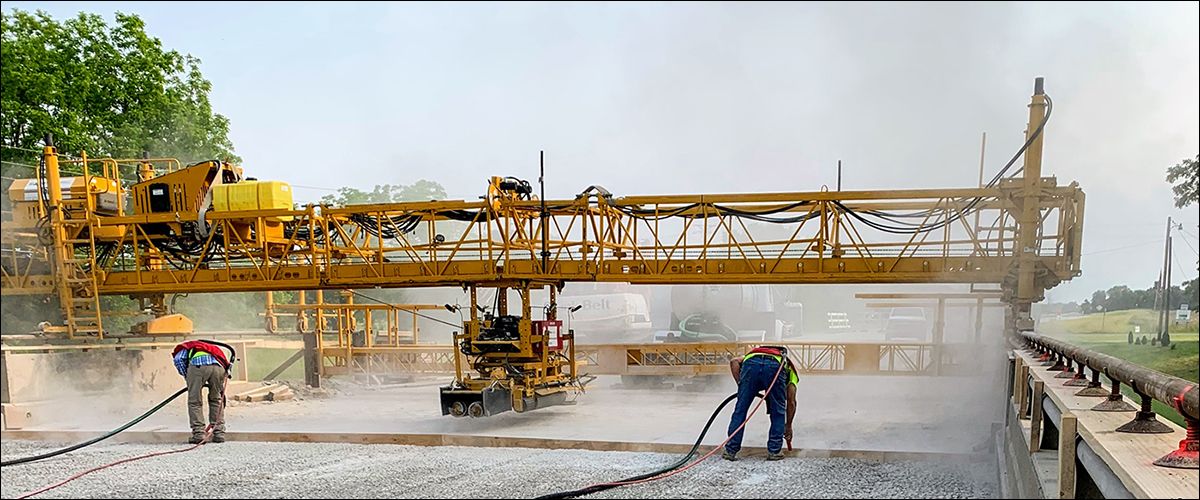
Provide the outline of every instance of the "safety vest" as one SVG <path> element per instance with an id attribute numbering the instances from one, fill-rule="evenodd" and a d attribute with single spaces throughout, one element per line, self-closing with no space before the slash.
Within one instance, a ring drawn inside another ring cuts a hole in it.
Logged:
<path id="1" fill-rule="evenodd" d="M 795 370 L 790 361 L 786 362 L 782 352 L 776 349 L 765 347 L 757 347 L 744 356 L 743 362 L 755 356 L 766 356 L 780 363 L 785 365 L 785 369 L 788 375 L 788 379 L 790 384 L 794 385 L 798 384 L 798 375 Z"/>

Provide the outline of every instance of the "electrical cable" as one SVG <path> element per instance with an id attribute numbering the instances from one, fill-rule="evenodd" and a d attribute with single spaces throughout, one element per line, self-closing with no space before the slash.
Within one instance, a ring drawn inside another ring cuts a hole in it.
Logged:
<path id="1" fill-rule="evenodd" d="M 1189 271 L 1185 271 L 1186 268 L 1180 264 L 1177 254 L 1176 256 L 1173 251 L 1171 256 L 1173 261 L 1175 265 L 1179 268 L 1180 272 L 1186 280 L 1182 283 L 1186 283 L 1187 281 L 1191 281 L 1191 276 Z"/>
<path id="2" fill-rule="evenodd" d="M 958 211 L 958 215 L 940 220 L 930 225 L 920 224 L 910 231 L 903 228 L 866 220 L 855 211 L 845 206 L 839 201 L 834 202 L 839 209 L 865 224 L 881 231 L 897 234 L 915 234 L 936 230 L 974 213 L 978 204 L 984 198 L 975 196 L 963 209 Z M 1046 101 L 1046 112 L 1041 122 L 1021 147 L 984 187 L 991 188 L 1003 178 L 1007 172 L 1015 163 L 1041 135 L 1052 114 L 1053 102 L 1048 94 L 1043 94 Z M 893 223 L 908 224 L 894 219 L 900 217 L 928 217 L 938 210 L 946 212 L 947 208 L 931 208 L 923 212 L 896 214 L 880 211 L 869 211 L 865 212 Z M 1014 176 L 1023 171 L 1023 167 L 1012 175 Z"/>
<path id="3" fill-rule="evenodd" d="M 1188 238 L 1186 237 L 1180 238 L 1195 255 L 1200 256 L 1200 252 L 1198 252 L 1196 248 L 1192 246 L 1192 245 Z M 1177 226 L 1176 229 L 1185 235 L 1189 235 L 1187 232 L 1183 231 L 1182 226 Z"/>
<path id="4" fill-rule="evenodd" d="M 1157 239 L 1144 241 L 1139 243 L 1117 247 L 1081 253 L 1081 256 L 1091 255 L 1105 253 L 1124 250 L 1145 246 L 1162 242 L 1165 238 L 1159 238 Z"/>

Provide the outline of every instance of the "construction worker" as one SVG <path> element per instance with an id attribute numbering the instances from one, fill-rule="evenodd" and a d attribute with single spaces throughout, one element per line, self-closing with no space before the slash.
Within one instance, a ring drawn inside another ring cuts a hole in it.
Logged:
<path id="1" fill-rule="evenodd" d="M 796 388 L 798 376 L 794 367 L 788 358 L 786 348 L 771 346 L 762 346 L 754 349 L 741 359 L 734 358 L 730 363 L 732 376 L 738 384 L 738 397 L 728 430 L 731 437 L 722 456 L 725 460 L 735 461 L 740 450 L 748 412 L 758 393 L 770 390 L 766 397 L 766 404 L 771 422 L 767 444 L 768 452 L 767 460 L 779 460 L 785 457 L 782 452 L 784 439 L 790 444 L 792 437 L 792 425 L 796 407 Z"/>
<path id="2" fill-rule="evenodd" d="M 221 348 L 211 343 L 200 341 L 188 341 L 175 346 L 172 354 L 177 371 L 185 378 L 187 384 L 189 417 L 192 434 L 188 443 L 197 444 L 203 442 L 206 432 L 203 410 L 202 388 L 208 387 L 209 424 L 212 431 L 211 442 L 220 443 L 225 441 L 224 407 L 225 403 L 224 392 L 226 379 L 230 377 L 230 364 Z"/>

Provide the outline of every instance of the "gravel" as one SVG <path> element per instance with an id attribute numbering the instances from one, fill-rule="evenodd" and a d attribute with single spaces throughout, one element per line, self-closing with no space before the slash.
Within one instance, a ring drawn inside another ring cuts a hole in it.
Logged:
<path id="1" fill-rule="evenodd" d="M 528 497 L 631 476 L 678 460 L 673 454 L 503 448 L 435 447 L 310 443 L 260 443 L 230 442 L 203 446 L 193 451 L 124 464 L 86 476 L 37 498 L 93 497 L 98 498 L 440 498 L 452 497 L 495 498 Z M 666 480 L 601 492 L 589 498 L 995 498 L 994 464 L 925 461 L 877 461 L 841 458 L 794 458 L 768 463 L 758 456 L 731 462 L 715 458 Z M 12 498 L 62 480 L 88 468 L 140 454 L 171 449 L 169 445 L 101 444 L 59 457 L 26 465 L 5 467 L 0 477 L 0 497 Z M 0 441 L 0 456 L 9 459 L 53 450 L 62 444 L 7 440 Z"/>

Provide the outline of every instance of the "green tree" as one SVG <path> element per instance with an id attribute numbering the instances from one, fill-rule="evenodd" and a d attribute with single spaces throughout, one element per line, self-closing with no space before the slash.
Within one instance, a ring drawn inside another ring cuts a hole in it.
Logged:
<path id="1" fill-rule="evenodd" d="M 1173 189 L 1175 196 L 1175 204 L 1177 208 L 1183 208 L 1198 201 L 1200 194 L 1200 154 L 1195 158 L 1182 160 L 1180 163 L 1167 169 L 1167 181 L 1174 184 Z"/>
<path id="2" fill-rule="evenodd" d="M 398 184 L 389 184 L 375 185 L 371 192 L 367 192 L 351 187 L 343 187 L 339 189 L 336 195 L 327 195 L 321 198 L 322 203 L 339 206 L 359 204 L 386 203 L 408 201 L 429 201 L 445 199 L 447 195 L 443 187 L 437 182 L 421 179 L 410 185 Z"/>
<path id="3" fill-rule="evenodd" d="M 1192 310 L 1196 310 L 1200 311 L 1200 276 L 1184 283 L 1182 294 L 1184 303 L 1188 304 Z"/>
<path id="4" fill-rule="evenodd" d="M 156 156 L 176 157 L 185 162 L 214 158 L 240 163 L 228 136 L 229 120 L 213 111 L 208 97 L 212 85 L 202 76 L 197 58 L 164 48 L 160 40 L 147 33 L 145 24 L 138 16 L 117 13 L 111 26 L 99 15 L 83 13 L 60 21 L 41 11 L 31 13 L 16 9 L 0 13 L 0 136 L 3 182 L 0 187 L 6 194 L 10 178 L 30 178 L 45 133 L 52 133 L 60 152 L 73 155 L 85 150 L 90 156 L 135 157 L 145 150 Z M 60 314 L 55 297 L 5 297 L 1 325 L 4 331 L 31 332 L 41 320 L 52 320 Z M 125 297 L 104 297 L 103 310 L 133 312 L 137 303 Z M 123 332 L 136 318 L 119 314 L 106 317 L 106 330 Z M 122 172 L 128 178 L 134 173 Z"/>
<path id="5" fill-rule="evenodd" d="M 144 22 L 136 15 L 116 13 L 114 25 L 108 25 L 100 15 L 82 13 L 59 22 L 43 11 L 31 13 L 14 9 L 9 13 L 0 13 L 0 130 L 0 138 L 5 146 L 3 158 L 30 158 L 28 153 L 13 148 L 38 149 L 45 133 L 53 133 L 60 151 L 73 154 L 83 149 L 94 156 L 135 157 L 145 150 L 156 156 L 173 156 L 185 161 L 216 159 L 239 162 L 228 135 L 229 119 L 213 112 L 208 96 L 212 84 L 201 75 L 198 58 L 163 48 L 161 41 L 147 33 Z"/>

